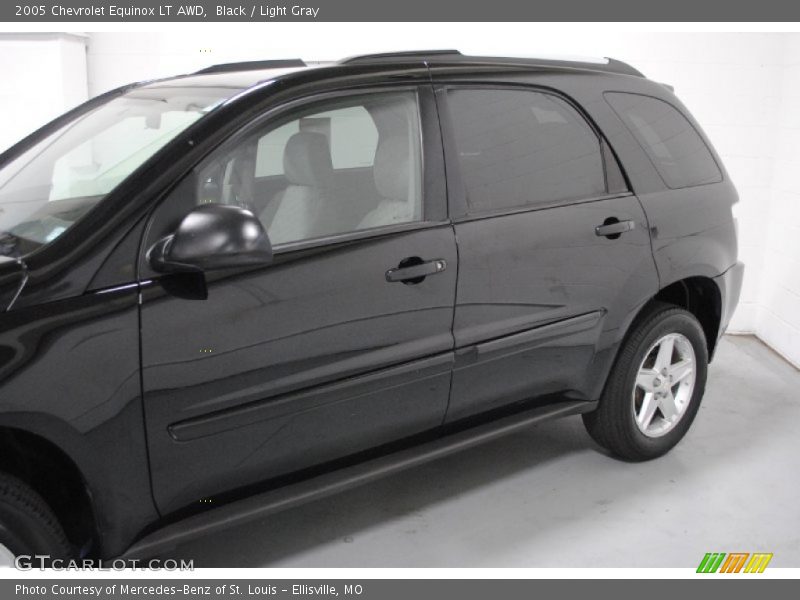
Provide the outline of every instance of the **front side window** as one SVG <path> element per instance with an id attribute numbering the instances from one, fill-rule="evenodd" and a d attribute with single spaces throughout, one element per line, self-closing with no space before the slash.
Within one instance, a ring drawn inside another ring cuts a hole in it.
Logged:
<path id="1" fill-rule="evenodd" d="M 352 96 L 317 104 L 300 112 L 287 121 L 283 120 L 218 150 L 194 170 L 194 203 L 216 203 L 237 205 L 252 211 L 262 221 L 273 245 L 277 245 L 395 224 L 417 221 L 422 218 L 422 168 L 419 111 L 415 92 L 381 92 L 368 95 Z"/>
<path id="2" fill-rule="evenodd" d="M 448 92 L 448 105 L 470 213 L 540 205 L 567 200 L 595 197 L 607 193 L 600 140 L 583 118 L 569 104 L 553 95 L 523 90 L 499 89 L 453 89 Z"/>
<path id="3" fill-rule="evenodd" d="M 27 150 L 0 167 L 0 233 L 3 239 L 0 252 L 7 256 L 22 256 L 57 238 L 100 201 L 138 167 L 186 128 L 215 107 L 232 93 L 230 89 L 165 87 L 138 88 L 84 113 L 63 125 Z"/>
<path id="4" fill-rule="evenodd" d="M 722 175 L 710 151 L 698 133 L 688 120 L 675 108 L 662 100 L 637 94 L 609 92 L 604 96 L 623 121 L 645 151 L 666 185 L 673 189 L 683 188 L 722 181 Z"/>

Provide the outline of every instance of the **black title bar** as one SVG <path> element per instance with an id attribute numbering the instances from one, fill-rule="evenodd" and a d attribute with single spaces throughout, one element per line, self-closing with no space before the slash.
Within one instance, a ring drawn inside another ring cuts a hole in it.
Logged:
<path id="1" fill-rule="evenodd" d="M 527 0 L 382 0 L 318 0 L 291 2 L 259 2 L 251 0 L 194 0 L 184 3 L 171 0 L 38 0 L 26 1 L 4 0 L 0 5 L 0 22 L 50 23 L 65 22 L 258 22 L 281 21 L 371 22 L 378 21 L 497 22 L 510 21 L 579 22 L 583 21 L 620 22 L 761 22 L 800 21 L 800 3 L 787 0 L 760 0 L 756 2 L 745 2 L 741 0 Z"/>

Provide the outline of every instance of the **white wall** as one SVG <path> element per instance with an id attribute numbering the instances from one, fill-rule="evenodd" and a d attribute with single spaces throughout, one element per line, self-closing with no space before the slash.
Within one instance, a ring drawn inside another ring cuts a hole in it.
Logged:
<path id="1" fill-rule="evenodd" d="M 158 33 L 122 32 L 88 34 L 88 83 L 91 96 L 127 82 L 192 71 L 211 64 L 230 61 L 298 57 L 308 60 L 331 60 L 360 53 L 418 48 L 457 48 L 468 54 L 523 55 L 563 54 L 616 57 L 631 63 L 651 78 L 671 84 L 703 126 L 722 157 L 740 193 L 740 254 L 747 267 L 741 302 L 729 330 L 756 333 L 796 364 L 800 366 L 800 244 L 798 237 L 800 188 L 795 175 L 800 173 L 798 134 L 800 126 L 800 34 L 760 33 L 650 33 L 610 32 L 599 23 L 594 34 L 569 35 L 569 28 L 542 24 L 409 24 L 269 23 L 187 28 Z"/>
<path id="2" fill-rule="evenodd" d="M 760 228 L 764 243 L 759 290 L 756 299 L 757 311 L 755 330 L 761 338 L 800 368 L 800 34 L 789 38 L 783 49 L 783 65 L 779 104 L 774 115 L 776 138 L 771 150 L 772 166 L 769 210 L 752 210 L 752 218 L 765 220 L 765 224 Z"/>
<path id="3" fill-rule="evenodd" d="M 86 100 L 88 96 L 86 54 L 87 37 L 79 34 L 53 33 L 30 33 L 18 34 L 0 33 L 0 72 L 3 78 L 3 84 L 0 88 L 0 115 L 3 115 L 0 128 L 0 152 L 47 122 Z"/>

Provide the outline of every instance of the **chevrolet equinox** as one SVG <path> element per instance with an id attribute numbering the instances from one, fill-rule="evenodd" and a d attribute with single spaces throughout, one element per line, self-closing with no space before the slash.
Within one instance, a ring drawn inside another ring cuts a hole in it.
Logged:
<path id="1" fill-rule="evenodd" d="M 738 300 L 743 268 L 737 261 L 734 185 L 701 128 L 670 88 L 615 60 L 577 61 L 467 57 L 454 50 L 360 56 L 332 64 L 285 60 L 216 65 L 192 74 L 125 86 L 97 97 L 54 120 L 0 156 L 0 563 L 22 554 L 96 558 L 160 556 L 185 539 L 265 515 L 495 438 L 546 419 L 580 413 L 593 440 L 628 462 L 652 459 L 669 451 L 686 434 L 701 404 L 709 362 Z"/>

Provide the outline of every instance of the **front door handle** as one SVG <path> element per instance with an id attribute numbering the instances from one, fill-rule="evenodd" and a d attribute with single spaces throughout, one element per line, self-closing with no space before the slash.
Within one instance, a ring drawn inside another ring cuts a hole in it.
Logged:
<path id="1" fill-rule="evenodd" d="M 606 220 L 603 225 L 595 227 L 595 235 L 603 237 L 607 237 L 611 239 L 616 239 L 623 233 L 633 230 L 635 227 L 635 222 L 631 220 L 620 221 L 613 217 Z"/>
<path id="2" fill-rule="evenodd" d="M 401 282 L 407 284 L 414 284 L 422 282 L 427 276 L 434 275 L 445 271 L 447 264 L 444 259 L 437 259 L 425 261 L 419 257 L 414 256 L 406 258 L 399 263 L 398 267 L 390 269 L 385 273 L 386 281 L 391 282 Z"/>

